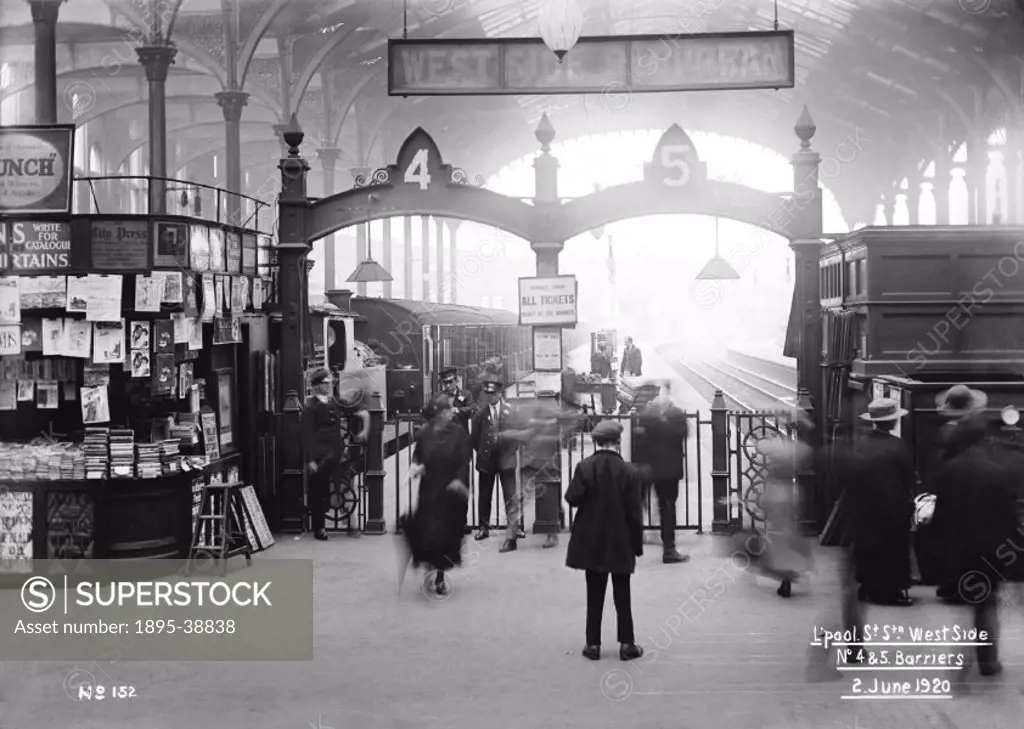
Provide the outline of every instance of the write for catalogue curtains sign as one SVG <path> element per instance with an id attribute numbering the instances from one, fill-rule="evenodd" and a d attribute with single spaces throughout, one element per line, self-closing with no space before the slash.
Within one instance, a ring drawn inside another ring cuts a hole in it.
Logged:
<path id="1" fill-rule="evenodd" d="M 688 33 L 581 39 L 561 63 L 540 39 L 469 39 L 442 41 L 427 39 L 402 39 L 388 41 L 389 95 L 475 95 L 655 92 L 718 89 L 769 89 L 794 87 L 795 81 L 793 30 L 702 34 Z"/>
<path id="2" fill-rule="evenodd" d="M 98 271 L 123 271 L 127 270 L 146 271 L 151 267 L 149 261 L 150 256 L 149 221 L 144 219 L 135 220 L 94 220 L 90 222 L 90 232 L 92 268 Z"/>
<path id="3" fill-rule="evenodd" d="M 70 213 L 71 206 L 74 125 L 51 125 L 47 126 L 16 126 L 0 127 L 0 214 Z"/>
<path id="4" fill-rule="evenodd" d="M 67 222 L 55 221 L 11 220 L 13 221 L 0 221 L 0 270 L 22 273 L 58 272 L 73 268 L 71 225 Z"/>

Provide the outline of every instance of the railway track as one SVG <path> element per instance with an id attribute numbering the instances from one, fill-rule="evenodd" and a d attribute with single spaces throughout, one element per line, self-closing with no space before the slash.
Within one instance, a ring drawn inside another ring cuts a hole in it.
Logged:
<path id="1" fill-rule="evenodd" d="M 796 405 L 798 392 L 796 386 L 781 382 L 773 378 L 727 361 L 717 361 L 712 367 L 758 393 L 764 398 L 770 401 L 773 407 L 781 405 L 789 407 Z"/>
<path id="2" fill-rule="evenodd" d="M 747 412 L 773 411 L 792 407 L 796 401 L 796 388 L 769 377 L 719 359 L 700 360 L 684 358 L 680 352 L 667 349 L 660 352 L 677 369 L 684 380 L 711 403 L 717 390 L 722 391 L 727 408 L 732 411 Z"/>
<path id="3" fill-rule="evenodd" d="M 760 376 L 766 376 L 780 384 L 788 386 L 795 391 L 797 387 L 797 374 L 795 365 L 790 365 L 734 350 L 727 350 L 725 360 L 746 370 L 756 373 Z"/>

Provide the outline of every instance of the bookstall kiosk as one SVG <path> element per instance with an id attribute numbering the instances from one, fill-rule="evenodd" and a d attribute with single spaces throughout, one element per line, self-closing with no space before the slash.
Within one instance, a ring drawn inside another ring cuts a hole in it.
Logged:
<path id="1" fill-rule="evenodd" d="M 32 571 L 32 559 L 187 557 L 203 484 L 213 480 L 255 482 L 247 454 L 256 445 L 250 428 L 240 427 L 273 407 L 268 398 L 253 397 L 259 388 L 250 380 L 240 388 L 239 369 L 255 372 L 256 351 L 265 345 L 270 239 L 253 230 L 179 216 L 0 215 L 0 459 L 0 570 Z M 273 543 L 255 490 L 249 485 L 243 494 L 254 522 L 249 539 L 258 550 Z"/>

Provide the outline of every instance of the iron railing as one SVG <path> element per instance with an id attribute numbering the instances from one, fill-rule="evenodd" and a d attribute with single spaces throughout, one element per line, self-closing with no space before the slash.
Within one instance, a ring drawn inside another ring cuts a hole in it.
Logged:
<path id="1" fill-rule="evenodd" d="M 270 234 L 274 227 L 274 208 L 272 204 L 259 199 L 206 184 L 154 176 L 85 176 L 75 178 L 73 210 L 99 214 L 182 215 L 213 222 L 226 224 Z"/>

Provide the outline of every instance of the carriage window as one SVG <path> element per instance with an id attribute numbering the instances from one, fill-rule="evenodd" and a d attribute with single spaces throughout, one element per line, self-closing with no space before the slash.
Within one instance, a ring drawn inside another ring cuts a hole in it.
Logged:
<path id="1" fill-rule="evenodd" d="M 447 367 L 452 364 L 451 339 L 450 337 L 445 337 L 442 341 L 442 367 Z"/>
<path id="2" fill-rule="evenodd" d="M 845 296 L 850 297 L 855 296 L 857 292 L 857 270 L 856 261 L 850 261 L 847 265 L 847 276 Z"/>
<path id="3" fill-rule="evenodd" d="M 857 289 L 859 294 L 863 295 L 867 295 L 866 266 L 866 258 L 862 258 L 857 261 Z"/>

